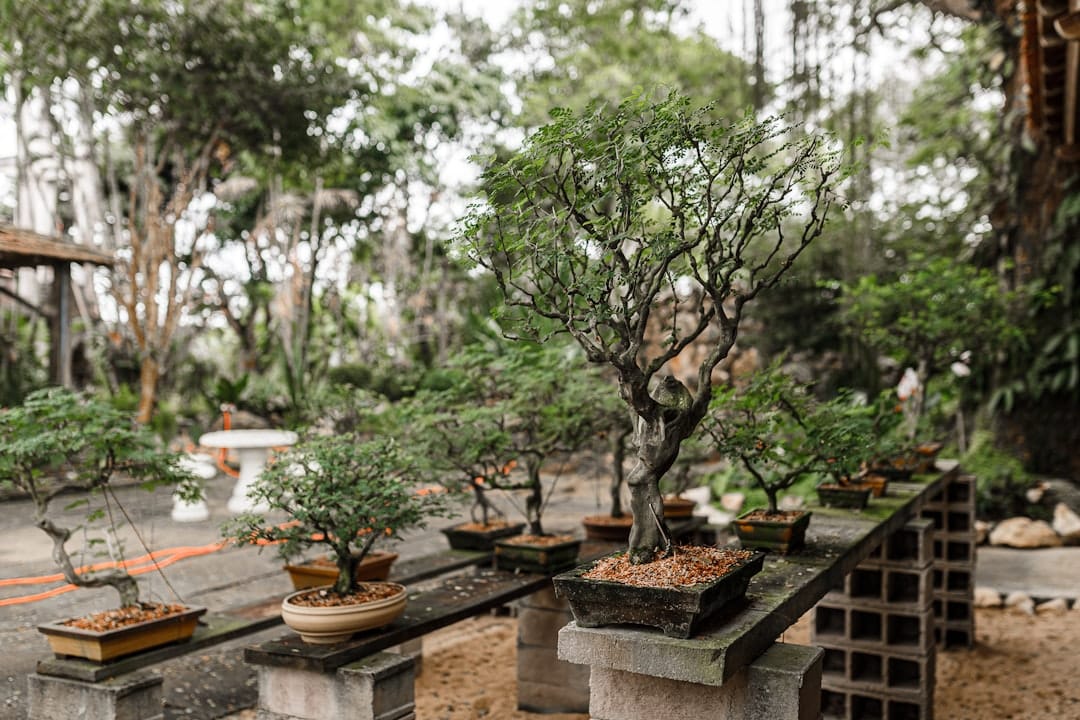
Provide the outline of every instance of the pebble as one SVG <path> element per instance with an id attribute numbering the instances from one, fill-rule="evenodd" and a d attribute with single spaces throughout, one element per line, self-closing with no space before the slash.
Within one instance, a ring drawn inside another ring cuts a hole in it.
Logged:
<path id="1" fill-rule="evenodd" d="M 1064 614 L 1068 609 L 1068 604 L 1065 598 L 1056 598 L 1038 604 L 1035 609 L 1037 613 L 1044 614 Z"/>
<path id="2" fill-rule="evenodd" d="M 1014 609 L 1033 616 L 1035 612 L 1035 604 L 1031 597 L 1022 592 L 1014 591 L 1006 596 L 1004 603 L 1005 607 Z"/>
<path id="3" fill-rule="evenodd" d="M 1023 548 L 1054 547 L 1062 545 L 1062 540 L 1050 525 L 1044 521 L 1031 519 L 1026 517 L 1013 517 L 999 523 L 989 534 L 990 545 Z"/>
<path id="4" fill-rule="evenodd" d="M 992 588 L 984 587 L 975 587 L 973 601 L 976 608 L 998 608 L 1002 607 L 1003 602 L 1000 594 Z"/>

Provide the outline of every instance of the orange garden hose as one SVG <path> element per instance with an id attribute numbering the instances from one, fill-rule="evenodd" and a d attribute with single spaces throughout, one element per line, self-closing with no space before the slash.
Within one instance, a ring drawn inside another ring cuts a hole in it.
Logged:
<path id="1" fill-rule="evenodd" d="M 154 551 L 140 557 L 119 562 L 107 561 L 77 568 L 78 573 L 104 569 L 123 568 L 131 575 L 136 576 L 167 567 L 183 559 L 207 555 L 220 550 L 231 542 L 227 540 L 223 540 L 201 546 L 182 546 Z M 0 599 L 0 607 L 29 603 L 46 599 L 75 590 L 78 586 L 71 584 L 65 584 L 42 592 L 8 598 Z M 23 585 L 46 584 L 63 580 L 64 576 L 58 573 L 42 576 L 0 579 L 0 587 Z M 279 542 L 259 539 L 254 542 L 258 545 L 270 545 Z M 297 524 L 293 520 L 277 527 L 286 527 Z"/>

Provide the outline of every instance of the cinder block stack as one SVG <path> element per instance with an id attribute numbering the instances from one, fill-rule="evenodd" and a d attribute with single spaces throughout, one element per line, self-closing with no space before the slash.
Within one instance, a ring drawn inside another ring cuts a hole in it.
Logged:
<path id="1" fill-rule="evenodd" d="M 846 577 L 842 585 L 826 595 L 816 608 L 812 625 L 812 644 L 824 648 L 822 683 L 822 711 L 825 717 L 847 720 L 931 720 L 933 713 L 935 656 L 933 604 L 933 522 L 914 519 L 887 539 L 877 550 Z"/>
<path id="2" fill-rule="evenodd" d="M 970 475 L 958 475 L 945 484 L 939 493 L 928 500 L 921 511 L 922 518 L 933 522 L 933 606 L 935 618 L 935 634 L 937 643 L 941 648 L 971 647 L 974 642 L 975 501 L 976 493 L 976 478 Z"/>
<path id="3" fill-rule="evenodd" d="M 518 601 L 518 636 L 517 651 L 518 673 L 518 707 L 522 710 L 538 713 L 586 713 L 589 708 L 589 692 L 590 667 L 559 660 L 557 656 L 558 633 L 573 617 L 565 600 L 556 597 L 550 583 L 545 589 Z"/>

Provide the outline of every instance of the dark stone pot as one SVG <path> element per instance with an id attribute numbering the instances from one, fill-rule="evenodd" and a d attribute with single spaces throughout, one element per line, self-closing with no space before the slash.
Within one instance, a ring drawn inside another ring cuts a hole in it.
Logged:
<path id="1" fill-rule="evenodd" d="M 628 542 L 633 520 L 631 515 L 627 514 L 616 520 L 622 521 L 617 523 L 611 515 L 601 516 L 586 516 L 582 521 L 587 539 L 614 542 Z"/>
<path id="2" fill-rule="evenodd" d="M 567 569 L 576 565 L 581 542 L 579 538 L 549 545 L 535 545 L 524 543 L 511 543 L 504 541 L 496 541 L 494 552 L 497 569 L 545 574 L 553 574 Z"/>
<path id="3" fill-rule="evenodd" d="M 822 505 L 831 507 L 861 509 L 865 508 L 873 491 L 871 487 L 855 484 L 845 486 L 836 484 L 822 484 L 816 487 L 819 501 Z"/>
<path id="4" fill-rule="evenodd" d="M 483 531 L 468 530 L 462 529 L 458 526 L 442 529 L 441 531 L 446 537 L 452 549 L 478 551 L 489 551 L 493 549 L 495 543 L 498 539 L 517 535 L 521 533 L 525 527 L 525 523 L 518 523 Z"/>
<path id="5" fill-rule="evenodd" d="M 556 594 L 566 599 L 578 625 L 582 627 L 597 627 L 616 624 L 642 625 L 657 628 L 669 637 L 688 638 L 707 620 L 721 611 L 728 605 L 744 596 L 751 577 L 762 569 L 765 553 L 758 552 L 723 576 L 711 582 L 678 588 L 660 588 L 640 587 L 607 581 L 587 579 L 580 576 L 592 569 L 595 561 L 553 577 Z"/>
<path id="6" fill-rule="evenodd" d="M 745 517 L 761 509 L 754 509 L 736 519 L 732 525 L 743 548 L 771 550 L 784 554 L 801 548 L 805 543 L 805 535 L 812 513 L 808 511 L 800 511 L 800 516 L 791 521 L 764 519 L 747 519 Z"/>

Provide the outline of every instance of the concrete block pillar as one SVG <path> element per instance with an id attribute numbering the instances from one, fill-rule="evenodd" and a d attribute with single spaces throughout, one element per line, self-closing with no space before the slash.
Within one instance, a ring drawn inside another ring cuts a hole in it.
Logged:
<path id="1" fill-rule="evenodd" d="M 932 720 L 935 660 L 932 573 L 933 522 L 924 519 L 912 521 L 886 539 L 878 549 L 846 577 L 842 585 L 826 595 L 816 608 L 810 641 L 824 649 L 821 708 L 826 718 L 849 720 L 880 718 L 887 720 Z"/>
<path id="2" fill-rule="evenodd" d="M 263 665 L 257 665 L 259 692 L 257 715 L 258 720 L 334 720 L 341 717 L 356 720 L 415 720 L 414 687 L 414 665 L 411 658 L 392 653 L 382 652 L 342 667 L 332 674 L 298 668 Z"/>
<path id="3" fill-rule="evenodd" d="M 592 720 L 698 720 L 705 718 L 716 720 L 816 720 L 820 717 L 821 649 L 776 643 L 749 666 L 741 670 L 721 686 L 700 684 L 600 667 L 592 668 L 590 714 Z"/>
<path id="4" fill-rule="evenodd" d="M 921 514 L 923 518 L 933 523 L 933 601 L 935 620 L 935 633 L 938 645 L 944 648 L 973 647 L 975 632 L 974 623 L 975 515 L 976 477 L 969 475 L 960 475 L 949 480 L 938 493 L 924 504 Z"/>
<path id="5" fill-rule="evenodd" d="M 88 682 L 44 675 L 36 673 L 29 675 L 29 720 L 160 720 L 164 717 L 162 683 L 162 677 L 147 671 L 137 671 L 97 682 Z"/>
<path id="6" fill-rule="evenodd" d="M 518 624 L 517 658 L 518 680 L 518 709 L 536 713 L 583 713 L 588 711 L 590 692 L 589 687 L 590 675 L 589 666 L 574 664 L 558 659 L 558 634 L 573 618 L 566 601 L 556 597 L 552 585 L 517 602 Z"/>

